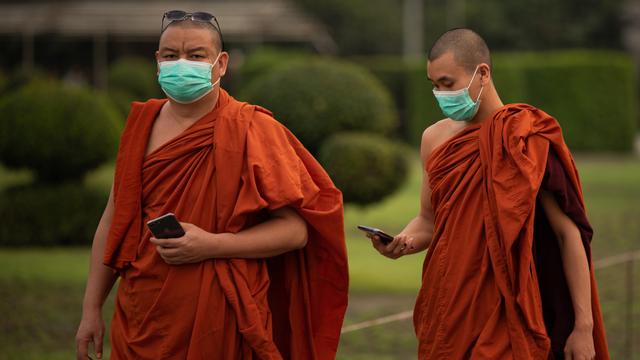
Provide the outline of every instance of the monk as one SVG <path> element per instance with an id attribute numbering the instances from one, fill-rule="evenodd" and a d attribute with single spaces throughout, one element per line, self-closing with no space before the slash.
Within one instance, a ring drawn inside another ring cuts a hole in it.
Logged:
<path id="1" fill-rule="evenodd" d="M 265 109 L 235 100 L 218 85 L 226 72 L 230 54 L 224 51 L 220 27 L 212 14 L 170 11 L 164 17 L 157 58 L 159 83 L 169 99 L 133 103 L 120 144 L 112 190 L 95 235 L 81 321 L 77 334 L 77 359 L 87 359 L 91 343 L 98 359 L 102 357 L 104 325 L 101 309 L 114 283 L 119 280 L 110 330 L 111 359 L 334 359 L 347 302 L 348 277 L 341 194 L 323 169 L 294 136 Z M 175 213 L 186 233 L 181 238 L 155 239 L 145 223 L 168 212 Z"/>
<path id="2" fill-rule="evenodd" d="M 424 359 L 609 359 L 595 282 L 590 247 L 592 230 L 585 215 L 585 207 L 577 171 L 557 121 L 541 110 L 526 104 L 503 104 L 492 80 L 490 53 L 485 41 L 470 29 L 455 29 L 445 33 L 435 42 L 428 55 L 427 74 L 434 87 L 434 94 L 446 118 L 427 128 L 422 135 L 421 156 L 424 166 L 419 214 L 385 247 L 377 236 L 372 238 L 373 246 L 382 254 L 392 259 L 428 250 L 423 266 L 422 285 L 414 308 L 414 325 L 419 344 L 418 356 Z"/>

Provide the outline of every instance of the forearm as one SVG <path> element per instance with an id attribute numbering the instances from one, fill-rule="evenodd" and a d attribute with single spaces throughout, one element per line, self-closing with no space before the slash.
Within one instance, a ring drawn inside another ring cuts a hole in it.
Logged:
<path id="1" fill-rule="evenodd" d="M 279 255 L 305 246 L 308 235 L 306 222 L 290 208 L 262 223 L 234 234 L 230 233 L 216 234 L 211 234 L 208 252 L 212 258 L 265 258 Z"/>
<path id="2" fill-rule="evenodd" d="M 100 221 L 94 236 L 91 253 L 89 273 L 83 303 L 83 311 L 90 311 L 102 308 L 104 302 L 118 276 L 114 271 L 103 264 L 103 256 L 105 249 L 108 232 L 113 213 L 112 201 L 112 197 L 110 196 L 105 210 Z"/>
<path id="3" fill-rule="evenodd" d="M 591 302 L 591 294 L 590 271 L 585 251 L 580 234 L 576 228 L 575 230 L 561 236 L 559 243 L 561 249 L 564 271 L 571 296 L 575 317 L 575 323 L 573 327 L 583 329 L 591 329 L 593 326 L 593 320 Z"/>

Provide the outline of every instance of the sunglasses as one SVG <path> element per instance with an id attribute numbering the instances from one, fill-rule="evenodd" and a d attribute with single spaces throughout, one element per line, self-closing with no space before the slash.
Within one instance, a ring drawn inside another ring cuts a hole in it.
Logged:
<path id="1" fill-rule="evenodd" d="M 215 16 L 209 13 L 205 12 L 196 12 L 190 13 L 180 10 L 172 10 L 164 13 L 162 20 L 161 33 L 164 32 L 169 25 L 174 22 L 179 21 L 189 20 L 207 23 L 211 24 L 218 33 L 220 37 L 221 41 L 222 48 L 224 49 L 224 43 L 221 31 L 220 26 Z"/>

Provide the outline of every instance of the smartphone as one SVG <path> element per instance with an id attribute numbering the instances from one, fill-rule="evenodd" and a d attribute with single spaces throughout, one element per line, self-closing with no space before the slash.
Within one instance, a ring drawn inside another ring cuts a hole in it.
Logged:
<path id="1" fill-rule="evenodd" d="M 168 213 L 166 214 L 151 220 L 146 223 L 148 227 L 152 233 L 156 238 L 178 238 L 186 235 L 184 230 L 173 213 Z"/>
<path id="2" fill-rule="evenodd" d="M 357 228 L 369 234 L 378 236 L 383 244 L 387 245 L 393 241 L 394 237 L 390 235 L 379 229 L 371 227 L 360 225 L 358 225 Z"/>

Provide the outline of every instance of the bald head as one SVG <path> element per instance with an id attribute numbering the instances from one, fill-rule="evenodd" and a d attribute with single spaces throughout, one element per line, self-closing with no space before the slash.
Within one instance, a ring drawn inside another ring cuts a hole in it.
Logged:
<path id="1" fill-rule="evenodd" d="M 167 26 L 163 32 L 163 34 L 170 28 L 177 27 L 185 29 L 204 29 L 210 32 L 212 41 L 215 49 L 222 52 L 222 38 L 221 34 L 217 28 L 212 24 L 207 22 L 188 20 L 183 20 L 181 21 L 173 21 Z"/>
<path id="2" fill-rule="evenodd" d="M 474 72 L 478 64 L 485 63 L 491 66 L 490 51 L 485 41 L 476 33 L 470 29 L 462 28 L 449 30 L 438 38 L 430 50 L 428 56 L 428 60 L 432 62 L 447 53 L 451 52 L 455 62 L 469 73 Z"/>

